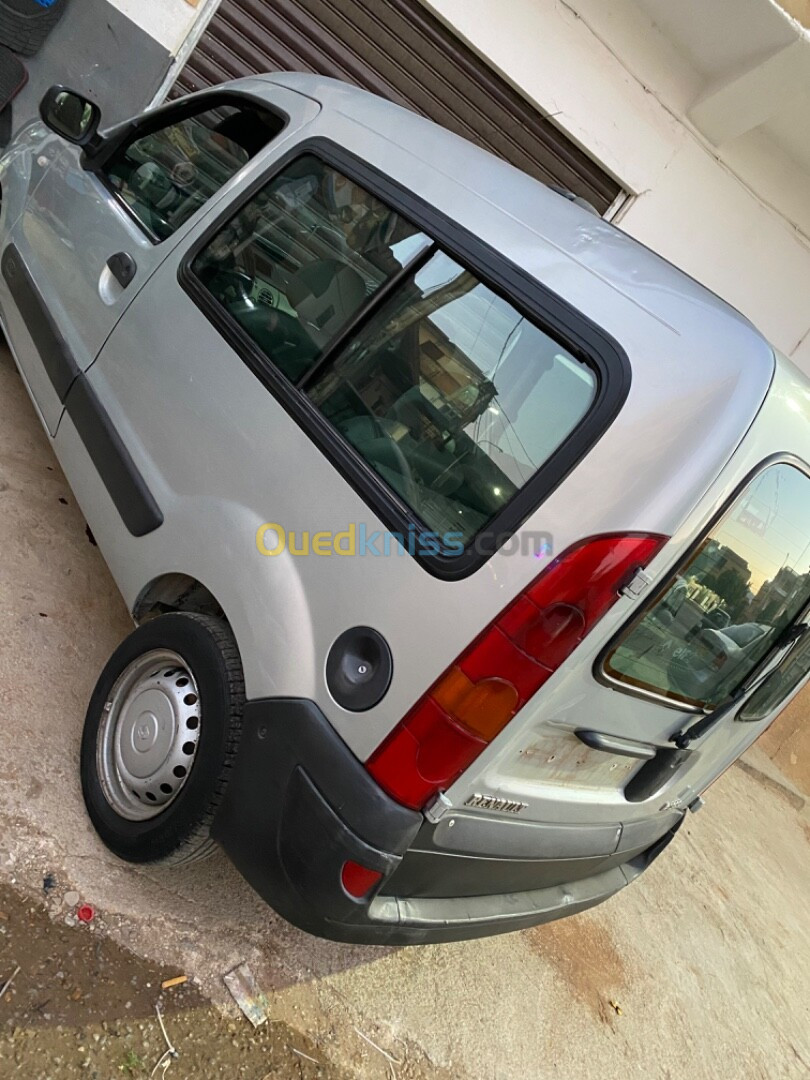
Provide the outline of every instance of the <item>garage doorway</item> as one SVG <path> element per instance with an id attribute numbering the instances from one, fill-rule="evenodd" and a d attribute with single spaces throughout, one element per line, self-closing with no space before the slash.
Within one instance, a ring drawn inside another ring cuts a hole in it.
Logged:
<path id="1" fill-rule="evenodd" d="M 603 216 L 623 195 L 620 185 L 426 9 L 418 0 L 223 0 L 183 68 L 170 94 L 174 97 L 241 76 L 278 70 L 310 71 L 339 78 L 386 97 L 437 122 L 503 158 L 543 182 L 558 185 L 588 200 Z"/>

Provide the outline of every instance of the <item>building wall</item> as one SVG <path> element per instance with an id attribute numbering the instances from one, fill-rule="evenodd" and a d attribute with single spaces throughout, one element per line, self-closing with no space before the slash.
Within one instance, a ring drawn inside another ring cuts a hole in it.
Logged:
<path id="1" fill-rule="evenodd" d="M 810 373 L 810 307 L 806 301 L 810 272 L 810 177 L 774 144 L 756 136 L 731 145 L 721 156 L 684 118 L 703 81 L 631 0 L 514 0 L 500 6 L 495 19 L 490 0 L 424 0 L 431 9 L 608 169 L 634 197 L 618 220 L 626 231 L 674 262 L 743 311 L 783 351 Z"/>
<path id="2" fill-rule="evenodd" d="M 202 0 L 192 3 L 187 0 L 108 0 L 111 4 L 160 43 L 173 56 L 178 52 L 198 17 L 204 12 L 205 4 Z"/>

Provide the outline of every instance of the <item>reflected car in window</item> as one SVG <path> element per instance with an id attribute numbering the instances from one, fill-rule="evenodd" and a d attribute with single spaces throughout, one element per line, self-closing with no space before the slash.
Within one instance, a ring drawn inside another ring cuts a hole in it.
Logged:
<path id="1" fill-rule="evenodd" d="M 792 465 L 779 463 L 759 472 L 704 540 L 661 598 L 652 605 L 606 657 L 605 672 L 626 685 L 706 708 L 716 707 L 733 694 L 810 604 L 810 481 L 804 471 Z"/>

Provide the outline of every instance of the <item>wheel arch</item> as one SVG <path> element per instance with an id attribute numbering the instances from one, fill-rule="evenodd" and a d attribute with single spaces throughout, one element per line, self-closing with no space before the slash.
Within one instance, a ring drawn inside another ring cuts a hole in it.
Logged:
<path id="1" fill-rule="evenodd" d="M 228 621 L 223 608 L 211 590 L 203 583 L 191 575 L 179 572 L 162 573 L 148 582 L 140 591 L 132 608 L 132 618 L 139 625 L 167 612 L 192 612 L 216 617 Z"/>

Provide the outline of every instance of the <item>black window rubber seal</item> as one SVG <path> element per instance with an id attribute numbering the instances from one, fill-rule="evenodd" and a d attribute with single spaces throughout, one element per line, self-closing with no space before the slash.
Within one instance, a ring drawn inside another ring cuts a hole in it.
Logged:
<path id="1" fill-rule="evenodd" d="M 424 232 L 436 245 L 588 367 L 596 376 L 596 394 L 590 409 L 571 434 L 461 554 L 453 556 L 420 551 L 418 544 L 411 554 L 422 568 L 440 580 L 462 580 L 481 568 L 573 470 L 613 423 L 628 395 L 632 376 L 628 354 L 613 337 L 573 306 L 479 238 L 389 176 L 326 137 L 307 138 L 293 146 L 215 217 L 183 258 L 178 269 L 178 281 L 211 324 L 387 527 L 404 537 L 430 528 L 398 497 L 326 419 L 299 388 L 288 380 L 201 283 L 192 270 L 192 263 L 219 230 L 240 211 L 251 198 L 295 160 L 309 154 L 340 170 Z"/>

